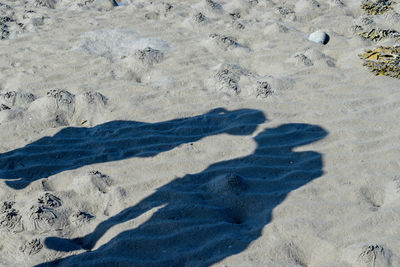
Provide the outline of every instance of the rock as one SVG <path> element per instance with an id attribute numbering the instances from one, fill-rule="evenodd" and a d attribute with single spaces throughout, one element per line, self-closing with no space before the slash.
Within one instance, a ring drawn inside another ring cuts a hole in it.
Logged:
<path id="1" fill-rule="evenodd" d="M 321 30 L 318 30 L 312 33 L 308 36 L 308 40 L 312 42 L 319 43 L 325 45 L 329 42 L 330 38 L 328 34 L 325 32 Z"/>

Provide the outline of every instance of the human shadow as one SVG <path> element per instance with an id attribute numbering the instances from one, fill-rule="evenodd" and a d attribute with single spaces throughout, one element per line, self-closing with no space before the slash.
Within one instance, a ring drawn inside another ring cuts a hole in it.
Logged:
<path id="1" fill-rule="evenodd" d="M 284 200 L 288 193 L 323 175 L 322 154 L 312 151 L 293 152 L 294 148 L 317 141 L 325 137 L 327 133 L 324 129 L 316 125 L 291 123 L 270 129 L 266 129 L 254 138 L 257 147 L 253 154 L 246 156 L 213 164 L 199 173 L 186 175 L 158 188 L 156 192 L 98 225 L 94 231 L 83 237 L 72 239 L 53 237 L 46 238 L 45 244 L 48 248 L 59 251 L 71 251 L 81 249 L 91 250 L 104 234 L 113 226 L 132 220 L 154 208 L 159 208 L 148 220 L 136 228 L 122 232 L 97 249 L 39 265 L 44 266 L 62 265 L 93 266 L 208 266 L 229 256 L 242 252 L 253 241 L 261 236 L 263 227 L 271 221 L 271 211 Z"/>
<path id="2" fill-rule="evenodd" d="M 172 149 L 182 144 L 197 141 L 205 137 L 224 133 L 234 135 L 247 135 L 252 133 L 259 124 L 263 123 L 266 119 L 261 111 L 250 109 L 241 109 L 230 111 L 222 108 L 218 108 L 201 115 L 155 123 L 149 123 L 133 121 L 111 121 L 91 128 L 81 127 L 69 127 L 63 129 L 53 136 L 42 138 L 19 149 L 0 154 L 0 179 L 7 179 L 6 184 L 15 189 L 23 189 L 35 180 L 53 175 L 63 171 L 75 169 L 86 165 L 119 160 L 135 157 L 150 157 Z"/>

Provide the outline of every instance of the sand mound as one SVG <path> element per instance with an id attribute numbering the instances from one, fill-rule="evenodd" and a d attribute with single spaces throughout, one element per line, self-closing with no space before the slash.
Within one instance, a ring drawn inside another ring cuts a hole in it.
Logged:
<path id="1" fill-rule="evenodd" d="M 61 126 L 91 124 L 93 120 L 104 112 L 107 102 L 107 98 L 101 94 L 96 92 L 88 92 L 76 96 L 65 90 L 54 89 L 47 92 L 46 96 L 37 99 L 30 104 L 27 110 L 28 120 L 35 124 L 35 127 L 40 127 L 44 128 L 49 127 L 57 127 Z"/>
<path id="2" fill-rule="evenodd" d="M 117 60 L 135 53 L 136 50 L 140 50 L 150 48 L 163 51 L 169 49 L 168 43 L 158 38 L 144 37 L 140 35 L 136 32 L 131 30 L 107 29 L 102 30 L 93 31 L 85 33 L 81 36 L 81 40 L 77 46 L 75 46 L 74 50 L 97 55 L 113 60 Z"/>
<path id="3" fill-rule="evenodd" d="M 223 64 L 217 68 L 213 78 L 209 80 L 210 87 L 214 87 L 218 91 L 231 96 L 241 96 L 251 98 L 256 98 L 263 99 L 292 87 L 292 82 L 287 77 L 279 78 L 269 75 L 261 76 L 238 65 L 234 64 Z"/>

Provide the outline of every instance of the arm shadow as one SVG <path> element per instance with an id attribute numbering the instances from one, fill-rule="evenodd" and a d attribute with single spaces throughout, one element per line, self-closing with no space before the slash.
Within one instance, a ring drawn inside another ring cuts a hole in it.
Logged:
<path id="1" fill-rule="evenodd" d="M 130 121 L 112 121 L 89 128 L 83 127 L 66 127 L 53 136 L 42 138 L 19 149 L 0 154 L 0 179 L 6 180 L 6 184 L 16 190 L 25 188 L 33 181 L 51 176 L 67 170 L 77 169 L 83 166 L 99 163 L 126 159 L 134 157 L 151 157 L 174 148 L 184 143 L 194 142 L 208 136 L 225 133 L 235 135 L 247 135 L 252 133 L 258 125 L 267 120 L 261 111 L 250 109 L 241 109 L 230 111 L 222 108 L 218 108 L 201 115 L 161 122 L 153 123 Z"/>

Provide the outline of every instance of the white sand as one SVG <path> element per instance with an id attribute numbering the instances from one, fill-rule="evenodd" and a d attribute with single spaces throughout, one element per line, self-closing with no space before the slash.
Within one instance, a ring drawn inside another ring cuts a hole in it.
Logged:
<path id="1" fill-rule="evenodd" d="M 363 40 L 355 34 L 361 28 L 389 28 L 400 31 L 399 17 L 400 3 L 385 15 L 368 16 L 360 8 L 360 1 L 344 0 L 219 0 L 161 1 L 128 0 L 115 7 L 107 0 L 42 0 L 10 1 L 0 3 L 0 82 L 0 266 L 54 266 L 282 266 L 400 266 L 400 167 L 399 163 L 400 101 L 399 80 L 381 76 L 375 76 L 363 67 L 357 55 L 366 49 L 382 44 L 394 44 L 395 40 L 386 39 L 378 43 Z M 326 46 L 306 40 L 309 34 L 320 29 L 328 33 L 331 39 Z"/>

